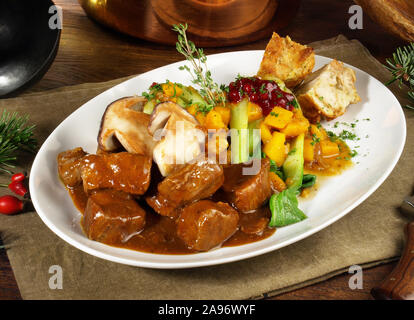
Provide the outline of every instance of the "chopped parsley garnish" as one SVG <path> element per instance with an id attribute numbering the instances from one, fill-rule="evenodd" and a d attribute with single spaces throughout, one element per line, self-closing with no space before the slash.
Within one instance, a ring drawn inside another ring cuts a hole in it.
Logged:
<path id="1" fill-rule="evenodd" d="M 270 111 L 270 115 L 275 116 L 273 117 L 278 117 L 279 115 L 279 113 L 271 112 Z"/>
<path id="2" fill-rule="evenodd" d="M 343 140 L 349 140 L 353 141 L 358 139 L 357 138 L 356 134 L 353 133 L 347 130 L 343 130 L 339 135 L 339 139 L 340 138 Z"/>
<path id="3" fill-rule="evenodd" d="M 349 155 L 352 157 L 354 157 L 359 153 L 355 150 L 351 150 L 353 151 L 349 152 Z"/>
<path id="4" fill-rule="evenodd" d="M 297 102 L 295 98 L 293 101 L 292 99 L 291 105 L 293 105 L 296 110 L 297 108 L 298 110 L 299 106 Z"/>
<path id="5" fill-rule="evenodd" d="M 316 134 L 312 134 L 312 140 L 311 145 L 315 145 L 315 143 L 319 143 L 320 142 L 320 138 L 317 137 Z"/>
<path id="6" fill-rule="evenodd" d="M 336 134 L 331 131 L 327 131 L 327 134 L 329 138 L 332 142 L 334 142 L 339 138 Z"/>

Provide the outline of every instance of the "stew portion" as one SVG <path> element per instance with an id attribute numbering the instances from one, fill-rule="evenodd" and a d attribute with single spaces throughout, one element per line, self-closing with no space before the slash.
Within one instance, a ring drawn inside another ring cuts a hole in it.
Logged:
<path id="1" fill-rule="evenodd" d="M 221 165 L 207 159 L 200 159 L 194 163 L 184 165 L 164 179 L 149 157 L 126 152 L 108 153 L 100 151 L 96 155 L 88 154 L 79 148 L 63 152 L 58 155 L 58 172 L 74 203 L 83 215 L 81 224 L 85 233 L 90 239 L 110 245 L 144 252 L 168 254 L 186 254 L 209 250 L 221 246 L 234 246 L 257 241 L 268 237 L 274 233 L 276 229 L 268 227 L 270 212 L 266 204 L 272 192 L 269 175 L 269 161 L 262 158 L 259 172 L 255 175 L 243 175 L 243 164 Z"/>

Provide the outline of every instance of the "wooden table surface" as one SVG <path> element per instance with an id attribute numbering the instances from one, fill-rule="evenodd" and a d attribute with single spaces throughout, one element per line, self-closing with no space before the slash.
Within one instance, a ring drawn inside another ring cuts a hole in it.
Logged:
<path id="1" fill-rule="evenodd" d="M 87 82 L 100 82 L 130 75 L 142 73 L 167 64 L 182 60 L 182 56 L 176 52 L 175 48 L 151 43 L 129 37 L 107 29 L 91 21 L 84 13 L 76 0 L 55 0 L 55 3 L 63 8 L 63 28 L 59 51 L 53 64 L 42 80 L 33 86 L 29 91 L 40 91 L 68 85 L 74 85 Z M 336 36 L 340 33 L 351 39 L 357 39 L 363 43 L 377 59 L 382 62 L 391 55 L 395 48 L 404 44 L 404 42 L 388 34 L 364 15 L 363 30 L 351 30 L 348 26 L 348 8 L 355 3 L 351 0 L 303 0 L 297 16 L 291 24 L 279 33 L 283 35 L 289 34 L 294 40 L 304 44 Z M 370 291 L 373 286 L 378 285 L 385 276 L 390 273 L 396 263 L 392 263 L 365 270 L 363 275 L 364 285 L 363 289 L 350 290 L 348 284 L 350 274 L 339 275 L 327 281 L 275 297 L 275 299 L 371 299 Z M 0 299 L 21 299 L 19 291 L 5 250 L 0 249 Z M 204 51 L 208 54 L 238 50 L 264 49 L 268 39 L 239 46 L 222 48 L 209 48 Z"/>

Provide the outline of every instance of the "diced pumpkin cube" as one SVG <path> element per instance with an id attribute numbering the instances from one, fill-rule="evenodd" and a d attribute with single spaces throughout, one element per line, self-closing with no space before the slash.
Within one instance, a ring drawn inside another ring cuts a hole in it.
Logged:
<path id="1" fill-rule="evenodd" d="M 275 162 L 278 166 L 282 166 L 283 162 L 285 161 L 286 155 L 285 138 L 285 134 L 278 132 L 274 131 L 276 132 L 273 132 L 272 137 L 270 141 L 266 143 L 263 150 L 268 157 Z"/>
<path id="2" fill-rule="evenodd" d="M 220 113 L 214 110 L 211 110 L 207 115 L 205 119 L 205 123 L 204 124 L 207 129 L 217 129 L 215 130 L 223 129 L 227 128 L 223 121 Z"/>
<path id="3" fill-rule="evenodd" d="M 334 156 L 339 155 L 339 148 L 337 144 L 336 143 L 329 140 L 323 140 L 325 141 L 321 141 L 320 144 L 322 155 L 326 157 L 330 157 Z"/>
<path id="4" fill-rule="evenodd" d="M 301 119 L 294 119 L 290 122 L 282 129 L 279 131 L 286 134 L 286 136 L 293 137 L 297 136 L 307 131 L 309 126 L 309 122 L 307 119 L 303 118 Z"/>
<path id="5" fill-rule="evenodd" d="M 197 112 L 195 116 L 195 117 L 201 125 L 205 125 L 206 115 L 202 112 Z"/>
<path id="6" fill-rule="evenodd" d="M 223 122 L 227 127 L 229 125 L 230 119 L 231 111 L 229 107 L 217 106 L 213 108 L 215 109 L 214 110 L 220 114 Z"/>
<path id="7" fill-rule="evenodd" d="M 281 192 L 286 189 L 286 184 L 277 174 L 273 172 L 269 172 L 271 182 L 273 186 L 277 191 Z"/>
<path id="8" fill-rule="evenodd" d="M 293 111 L 294 114 L 294 118 L 298 119 L 305 118 L 301 109 L 299 108 L 294 108 Z"/>
<path id="9" fill-rule="evenodd" d="M 199 111 L 198 109 L 198 105 L 194 104 L 186 108 L 187 112 L 188 112 L 196 118 L 201 125 L 204 125 L 205 123 L 205 118 L 206 118 L 205 114 Z"/>
<path id="10" fill-rule="evenodd" d="M 272 134 L 270 130 L 267 125 L 263 122 L 260 125 L 261 135 L 261 139 L 265 145 L 267 143 L 272 139 Z"/>
<path id="11" fill-rule="evenodd" d="M 194 104 L 186 108 L 187 112 L 188 112 L 192 115 L 193 115 L 194 117 L 197 112 L 197 105 Z"/>
<path id="12" fill-rule="evenodd" d="M 182 89 L 174 83 L 169 82 L 161 85 L 164 94 L 170 97 L 177 97 L 181 95 L 182 93 Z"/>
<path id="13" fill-rule="evenodd" d="M 218 155 L 225 151 L 227 151 L 228 146 L 227 135 L 224 130 L 222 130 L 215 133 L 210 137 L 208 139 L 207 143 L 207 147 L 208 155 Z"/>
<path id="14" fill-rule="evenodd" d="M 316 138 L 320 139 L 320 141 L 325 140 L 327 137 L 326 131 L 321 127 L 319 129 L 316 125 L 312 124 L 310 127 L 310 131 L 313 136 L 314 134 Z"/>
<path id="15" fill-rule="evenodd" d="M 265 119 L 265 124 L 272 127 L 277 129 L 281 129 L 285 127 L 291 120 L 293 116 L 293 112 L 292 112 L 280 107 L 276 107 L 272 109 L 272 110 L 269 114 Z"/>
<path id="16" fill-rule="evenodd" d="M 251 122 L 259 119 L 263 117 L 262 112 L 262 110 L 260 106 L 254 103 L 250 102 L 248 104 L 248 122 Z"/>
<path id="17" fill-rule="evenodd" d="M 304 161 L 310 162 L 314 160 L 314 147 L 315 149 L 314 142 L 312 145 L 312 139 L 305 138 L 304 143 Z"/>

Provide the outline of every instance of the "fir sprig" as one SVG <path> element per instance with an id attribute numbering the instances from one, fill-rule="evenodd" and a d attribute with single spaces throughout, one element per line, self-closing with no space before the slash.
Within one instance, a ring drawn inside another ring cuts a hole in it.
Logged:
<path id="1" fill-rule="evenodd" d="M 37 142 L 33 136 L 34 125 L 30 126 L 26 125 L 28 120 L 28 116 L 20 116 L 16 113 L 10 113 L 4 110 L 0 118 L 0 171 L 11 173 L 6 167 L 12 168 L 14 167 L 13 162 L 17 160 L 17 152 L 21 150 L 31 152 L 35 152 L 37 146 Z"/>
<path id="2" fill-rule="evenodd" d="M 414 102 L 414 43 L 411 43 L 407 46 L 398 48 L 391 58 L 386 59 L 387 65 L 384 66 L 392 73 L 392 78 L 385 84 L 389 85 L 398 80 L 399 88 L 405 83 L 409 88 L 408 97 Z M 414 107 L 411 105 L 405 105 L 404 107 L 414 110 Z"/>
<path id="3" fill-rule="evenodd" d="M 180 25 L 173 25 L 172 29 L 178 33 L 178 40 L 176 44 L 176 48 L 179 53 L 183 54 L 193 67 L 193 71 L 186 65 L 179 67 L 180 70 L 185 70 L 189 72 L 193 78 L 192 82 L 202 88 L 199 91 L 201 95 L 206 101 L 209 108 L 225 102 L 225 94 L 218 84 L 213 81 L 211 73 L 207 68 L 207 58 L 201 48 L 197 48 L 193 42 L 187 39 L 186 31 L 189 25 L 178 24 Z"/>

